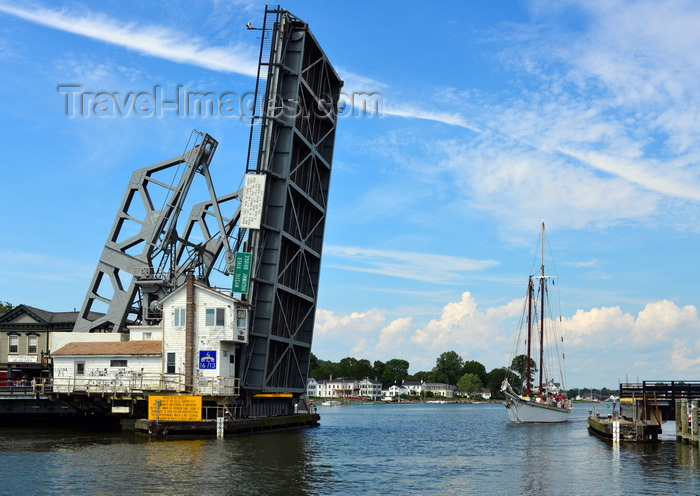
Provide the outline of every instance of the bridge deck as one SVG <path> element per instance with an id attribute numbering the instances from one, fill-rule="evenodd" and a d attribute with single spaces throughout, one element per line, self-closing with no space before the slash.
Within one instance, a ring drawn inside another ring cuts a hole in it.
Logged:
<path id="1" fill-rule="evenodd" d="M 620 399 L 639 399 L 641 398 L 661 400 L 669 400 L 673 401 L 682 399 L 695 400 L 700 400 L 700 381 L 644 381 L 641 383 L 620 383 Z"/>

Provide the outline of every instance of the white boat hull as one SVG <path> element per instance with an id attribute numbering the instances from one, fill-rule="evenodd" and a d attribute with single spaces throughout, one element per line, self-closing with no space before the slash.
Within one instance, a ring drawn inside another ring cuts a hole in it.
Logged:
<path id="1" fill-rule="evenodd" d="M 549 423 L 566 422 L 573 408 L 562 408 L 552 405 L 548 405 L 531 401 L 515 396 L 507 395 L 506 409 L 512 422 L 527 423 Z"/>

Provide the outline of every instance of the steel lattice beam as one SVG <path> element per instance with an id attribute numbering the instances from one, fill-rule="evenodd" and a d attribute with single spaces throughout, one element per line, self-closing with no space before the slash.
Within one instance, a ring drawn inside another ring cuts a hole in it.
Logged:
<path id="1" fill-rule="evenodd" d="M 219 205 L 238 198 L 240 191 L 216 199 L 209 171 L 209 167 L 218 143 L 208 135 L 195 132 L 196 141 L 194 146 L 182 155 L 135 171 L 132 175 L 83 303 L 74 331 L 84 332 L 107 331 L 121 332 L 128 324 L 160 322 L 160 312 L 150 305 L 183 284 L 186 271 L 198 271 L 201 278 L 207 280 L 223 249 L 228 249 L 228 239 L 240 216 L 240 206 L 230 218 L 222 218 Z M 198 174 L 205 177 L 212 199 L 194 206 L 181 236 L 177 231 L 178 219 L 191 185 Z M 93 307 L 97 304 L 107 305 L 107 310 L 101 317 Z M 159 178 L 164 176 L 173 177 L 173 172 L 178 179 L 168 183 Z M 154 199 L 163 197 L 161 209 L 154 205 Z M 216 228 L 209 226 L 209 219 L 216 219 Z"/>

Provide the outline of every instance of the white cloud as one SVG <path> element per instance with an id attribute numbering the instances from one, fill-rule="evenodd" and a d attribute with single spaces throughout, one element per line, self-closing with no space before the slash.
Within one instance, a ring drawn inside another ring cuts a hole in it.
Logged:
<path id="1" fill-rule="evenodd" d="M 495 141 L 487 140 L 476 145 L 455 140 L 436 143 L 436 154 L 441 157 L 440 166 L 453 172 L 456 185 L 464 189 L 472 207 L 489 212 L 506 225 L 529 229 L 533 219 L 546 217 L 549 225 L 564 225 L 574 228 L 581 228 L 593 223 L 604 225 L 613 225 L 621 219 L 648 219 L 658 208 L 658 196 L 641 190 L 633 184 L 618 178 L 600 177 L 588 168 L 582 168 L 561 157 L 547 152 L 535 151 L 500 144 Z"/>
<path id="2" fill-rule="evenodd" d="M 380 93 L 387 88 L 386 84 L 366 76 L 360 75 L 344 69 L 338 69 L 338 74 L 341 78 L 344 84 L 342 89 L 343 93 L 350 94 L 365 94 Z"/>
<path id="3" fill-rule="evenodd" d="M 377 328 L 385 322 L 385 315 L 384 311 L 377 309 L 371 309 L 365 312 L 354 312 L 348 315 L 340 316 L 329 310 L 318 309 L 316 313 L 315 322 L 315 331 L 316 335 L 341 337 L 350 333 L 367 332 Z"/>
<path id="4" fill-rule="evenodd" d="M 113 44 L 144 54 L 180 63 L 188 64 L 216 71 L 242 74 L 248 76 L 257 76 L 257 52 L 250 47 L 240 44 L 222 47 L 208 46 L 203 39 L 157 26 L 140 26 L 134 23 L 124 23 L 106 16 L 88 11 L 80 14 L 63 10 L 59 11 L 41 7 L 28 7 L 1 3 L 0 11 L 34 23 Z"/>
<path id="5" fill-rule="evenodd" d="M 700 371 L 700 341 L 693 345 L 689 345 L 687 340 L 676 339 L 674 343 L 673 349 L 669 360 L 667 364 L 668 369 L 680 374 L 684 374 L 684 379 L 696 379 L 697 375 Z"/>
<path id="6" fill-rule="evenodd" d="M 497 262 L 493 260 L 475 260 L 459 257 L 420 253 L 373 249 L 367 248 L 334 246 L 324 246 L 325 263 L 329 267 L 352 271 L 364 272 L 441 284 L 457 282 L 459 273 L 477 271 L 486 269 L 496 266 Z M 334 263 L 332 256 L 348 261 L 351 265 Z"/>
<path id="7" fill-rule="evenodd" d="M 431 320 L 424 328 L 416 330 L 411 337 L 411 341 L 422 348 L 434 352 L 438 350 L 443 351 L 454 349 L 459 352 L 464 352 L 468 350 L 490 350 L 509 341 L 500 327 L 506 319 L 519 314 L 522 307 L 522 300 L 518 300 L 516 304 L 510 304 L 483 312 L 477 308 L 477 304 L 470 292 L 464 292 L 459 302 L 453 302 L 445 305 L 439 318 Z M 507 347 L 510 351 L 510 342 Z"/>
<path id="8" fill-rule="evenodd" d="M 391 100 L 385 103 L 384 113 L 391 116 L 418 119 L 432 121 L 459 127 L 476 132 L 482 132 L 479 128 L 468 122 L 466 118 L 459 113 L 453 112 L 447 112 L 431 109 L 426 109 L 410 103 L 398 104 L 391 104 Z"/>
<path id="9" fill-rule="evenodd" d="M 380 331 L 376 347 L 376 350 L 384 352 L 393 350 L 402 345 L 406 334 L 410 331 L 412 323 L 412 317 L 402 317 L 391 322 Z"/>
<path id="10" fill-rule="evenodd" d="M 670 341 L 675 336 L 685 335 L 700 332 L 700 322 L 696 307 L 688 305 L 681 308 L 670 301 L 664 300 L 658 302 L 650 303 L 638 314 L 635 324 L 631 331 L 632 343 L 638 347 L 649 347 L 658 346 L 660 342 Z"/>
<path id="11" fill-rule="evenodd" d="M 435 140 L 433 148 L 421 160 L 453 172 L 471 206 L 488 212 L 509 228 L 544 215 L 554 224 L 582 228 L 590 225 L 607 226 L 628 220 L 647 223 L 673 216 L 673 224 L 688 229 L 688 219 L 697 217 L 700 183 L 697 165 L 700 161 L 700 94 L 696 87 L 700 66 L 695 55 L 700 49 L 700 7 L 683 2 L 666 2 L 661 10 L 656 2 L 580 2 L 574 7 L 586 13 L 575 30 L 561 31 L 560 19 L 572 5 L 543 9 L 532 7 L 537 17 L 546 18 L 542 23 L 519 27 L 517 43 L 513 43 L 513 25 L 504 26 L 499 36 L 495 30 L 489 35 L 505 43 L 500 56 L 514 77 L 503 94 L 491 95 L 474 88 L 437 90 L 421 103 L 392 101 L 390 91 L 384 91 L 386 115 L 427 120 L 474 131 L 452 140 Z M 396 143 L 395 148 L 400 151 L 406 143 Z M 676 215 L 680 208 L 686 210 L 686 215 Z"/>
<path id="12" fill-rule="evenodd" d="M 588 311 L 579 310 L 571 317 L 562 320 L 562 328 L 566 341 L 567 348 L 571 347 L 586 350 L 598 350 L 613 346 L 618 346 L 626 341 L 634 324 L 634 317 L 627 313 L 623 313 L 619 306 L 612 307 L 594 308 Z"/>

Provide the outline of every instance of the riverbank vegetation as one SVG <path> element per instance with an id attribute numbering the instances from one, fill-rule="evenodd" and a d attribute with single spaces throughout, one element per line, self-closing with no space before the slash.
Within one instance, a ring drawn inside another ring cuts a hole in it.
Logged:
<path id="1" fill-rule="evenodd" d="M 488 372 L 484 365 L 474 360 L 464 360 L 456 351 L 446 351 L 437 358 L 435 366 L 430 370 L 420 371 L 413 374 L 408 374 L 409 362 L 403 359 L 394 358 L 385 362 L 347 357 L 337 362 L 322 360 L 311 353 L 309 376 L 319 380 L 338 378 L 357 380 L 368 378 L 381 381 L 384 390 L 395 384 L 399 385 L 406 381 L 423 381 L 427 383 L 443 383 L 456 386 L 458 394 L 473 396 L 481 393 L 482 389 L 490 389 L 492 399 L 503 399 L 500 387 L 509 367 L 495 368 Z M 611 395 L 616 395 L 616 391 L 607 389 L 571 388 L 566 392 L 569 398 L 579 397 L 589 399 L 606 399 Z M 526 374 L 527 360 L 526 356 L 519 356 L 514 359 L 509 368 L 516 373 L 511 375 L 511 385 L 518 387 L 517 378 L 524 378 Z M 531 374 L 535 373 L 537 368 L 535 362 L 531 360 Z"/>

